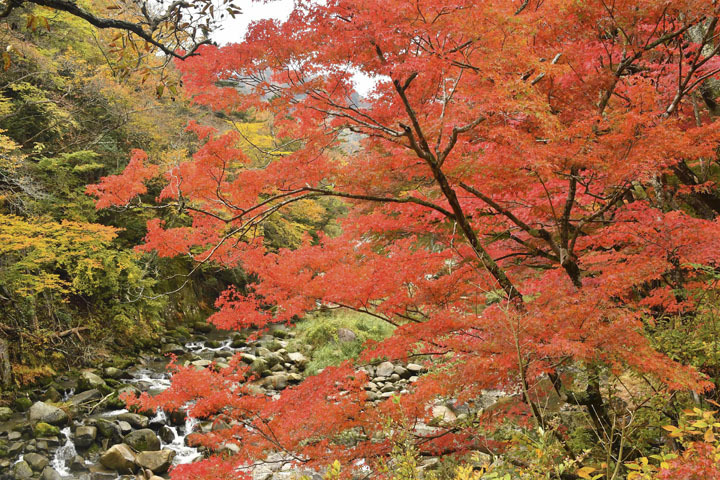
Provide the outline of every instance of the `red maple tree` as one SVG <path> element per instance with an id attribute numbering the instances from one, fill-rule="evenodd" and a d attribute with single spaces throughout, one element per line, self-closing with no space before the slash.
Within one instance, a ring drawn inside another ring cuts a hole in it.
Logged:
<path id="1" fill-rule="evenodd" d="M 642 328 L 661 312 L 691 312 L 697 299 L 691 292 L 706 289 L 699 265 L 717 265 L 720 201 L 708 172 L 720 136 L 710 82 L 720 73 L 718 9 L 712 2 L 693 0 L 540 1 L 416 0 L 330 0 L 320 3 L 300 0 L 286 22 L 264 21 L 254 24 L 242 44 L 200 48 L 200 55 L 178 63 L 187 92 L 197 102 L 225 112 L 271 111 L 278 137 L 296 139 L 300 148 L 261 165 L 238 149 L 239 134 L 190 125 L 204 144 L 191 159 L 164 172 L 167 184 L 157 201 L 184 206 L 193 219 L 190 226 L 172 229 L 151 221 L 143 249 L 167 256 L 192 251 L 196 261 L 243 267 L 255 280 L 246 293 L 231 289 L 221 296 L 211 322 L 224 330 L 292 321 L 323 303 L 369 313 L 398 326 L 389 340 L 368 346 L 358 364 L 377 357 L 424 362 L 431 368 L 406 396 L 369 408 L 363 378 L 350 363 L 326 370 L 273 398 L 253 395 L 244 382 L 251 376 L 238 360 L 219 372 L 177 368 L 172 387 L 160 396 L 140 399 L 145 407 L 178 408 L 193 400 L 192 415 L 226 420 L 230 427 L 195 438 L 212 449 L 231 442 L 241 446 L 240 453 L 177 468 L 172 478 L 235 478 L 233 470 L 275 450 L 312 467 L 338 460 L 349 466 L 389 455 L 392 441 L 375 436 L 389 418 L 430 418 L 429 404 L 438 396 L 470 403 L 488 389 L 502 390 L 518 402 L 507 412 L 546 427 L 548 420 L 541 406 L 552 389 L 563 402 L 585 407 L 595 427 L 609 430 L 613 421 L 607 394 L 601 389 L 604 376 L 632 371 L 652 379 L 656 389 L 703 391 L 711 386 L 703 375 L 655 350 Z M 294 250 L 267 251 L 257 227 L 292 203 L 324 197 L 342 197 L 349 207 L 339 237 L 319 236 Z M 419 450 L 432 454 L 502 448 L 478 433 L 486 425 L 473 424 L 415 438 Z M 102 206 L 127 202 L 127 192 L 143 193 L 141 182 L 152 172 L 137 154 L 124 175 L 108 178 L 92 190 Z M 359 71 L 375 80 L 373 91 L 360 100 L 354 92 L 353 76 Z M 358 134 L 361 149 L 342 153 L 347 131 Z M 361 433 L 351 447 L 333 438 L 349 429 Z M 571 390 L 572 373 L 586 380 L 582 390 Z"/>

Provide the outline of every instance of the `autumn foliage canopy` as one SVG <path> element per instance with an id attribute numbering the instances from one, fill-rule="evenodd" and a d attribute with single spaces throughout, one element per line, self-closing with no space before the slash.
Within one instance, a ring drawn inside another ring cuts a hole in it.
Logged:
<path id="1" fill-rule="evenodd" d="M 143 250 L 166 256 L 191 254 L 195 261 L 245 269 L 253 280 L 247 290 L 229 289 L 218 300 L 211 322 L 224 330 L 291 322 L 322 305 L 367 312 L 397 326 L 391 338 L 368 346 L 357 362 L 327 369 L 274 398 L 252 395 L 247 368 L 237 359 L 220 372 L 177 367 L 173 386 L 160 396 L 140 398 L 145 407 L 179 408 L 191 401 L 193 416 L 221 419 L 231 426 L 194 438 L 212 449 L 235 442 L 241 451 L 175 469 L 173 479 L 238 478 L 233 470 L 276 450 L 311 468 L 339 460 L 350 472 L 360 459 L 382 459 L 392 450 L 392 437 L 379 435 L 389 418 L 430 419 L 429 405 L 438 397 L 472 405 L 486 390 L 502 390 L 511 398 L 501 412 L 488 412 L 473 423 L 414 438 L 420 452 L 501 451 L 507 443 L 489 438 L 494 425 L 504 418 L 545 427 L 552 423 L 543 406 L 551 395 L 586 412 L 599 431 L 617 417 L 605 386 L 608 378 L 640 378 L 658 392 L 710 392 L 715 388 L 713 376 L 660 350 L 650 334 L 667 317 L 691 317 L 708 295 L 708 274 L 720 259 L 720 205 L 712 179 L 719 136 L 712 86 L 720 71 L 718 11 L 713 2 L 693 0 L 547 0 L 543 1 L 429 0 L 332 0 L 318 3 L 300 0 L 286 22 L 264 21 L 254 24 L 243 43 L 201 47 L 200 54 L 178 63 L 187 96 L 221 113 L 270 111 L 277 137 L 293 142 L 292 151 L 259 158 L 240 148 L 238 131 L 221 132 L 194 123 L 188 127 L 205 143 L 187 162 L 159 167 L 137 152 L 125 172 L 90 188 L 100 205 L 145 205 L 134 196 L 145 193 L 143 182 L 160 175 L 166 185 L 155 202 L 187 211 L 193 223 L 173 228 L 151 220 Z M 316 235 L 294 250 L 269 250 L 262 237 L 262 223 L 295 203 L 339 197 L 348 207 L 339 236 Z M 382 357 L 424 363 L 430 368 L 409 393 L 370 408 L 357 366 Z M 357 71 L 373 79 L 374 89 L 363 98 L 354 93 Z M 357 433 L 356 442 L 337 441 L 348 430 Z"/>

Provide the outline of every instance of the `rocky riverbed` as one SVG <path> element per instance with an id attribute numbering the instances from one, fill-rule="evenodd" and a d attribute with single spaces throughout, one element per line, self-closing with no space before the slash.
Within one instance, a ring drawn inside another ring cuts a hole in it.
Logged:
<path id="1" fill-rule="evenodd" d="M 60 376 L 44 388 L 35 390 L 16 400 L 14 408 L 0 407 L 0 479 L 85 480 L 128 480 L 132 479 L 159 480 L 167 477 L 167 471 L 175 465 L 192 462 L 202 457 L 204 452 L 187 445 L 186 437 L 194 431 L 210 429 L 210 424 L 181 414 L 166 415 L 161 411 L 151 416 L 128 412 L 116 397 L 126 391 L 158 393 L 170 386 L 170 378 L 166 370 L 168 353 L 176 354 L 180 362 L 199 368 L 206 368 L 213 364 L 223 368 L 229 358 L 237 354 L 262 378 L 257 383 L 257 390 L 271 396 L 290 385 L 301 382 L 309 359 L 298 351 L 287 351 L 294 332 L 279 328 L 255 341 L 248 342 L 245 334 L 231 334 L 212 331 L 204 324 L 198 324 L 189 335 L 177 334 L 166 338 L 155 352 L 143 355 L 135 362 L 122 368 L 114 366 L 82 371 L 76 376 Z M 372 380 L 366 385 L 369 401 L 377 402 L 403 391 L 423 373 L 423 367 L 416 364 L 399 365 L 385 362 L 362 368 Z M 266 463 L 252 473 L 256 480 L 289 479 L 298 474 L 281 468 L 283 461 Z M 455 415 L 437 405 L 439 416 Z M 301 472 L 313 478 L 323 478 L 313 472 Z"/>

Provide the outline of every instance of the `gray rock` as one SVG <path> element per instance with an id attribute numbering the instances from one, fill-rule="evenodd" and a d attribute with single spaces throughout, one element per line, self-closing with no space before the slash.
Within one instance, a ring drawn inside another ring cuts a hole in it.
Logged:
<path id="1" fill-rule="evenodd" d="M 87 404 L 93 403 L 99 401 L 103 396 L 101 392 L 98 389 L 92 388 L 72 396 L 68 401 L 72 406 L 78 407 Z"/>
<path id="2" fill-rule="evenodd" d="M 95 374 L 91 372 L 82 372 L 78 380 L 77 389 L 80 393 L 81 392 L 93 389 L 101 389 L 106 387 L 106 383 L 102 378 Z"/>
<path id="3" fill-rule="evenodd" d="M 110 447 L 100 458 L 100 463 L 107 468 L 122 473 L 132 473 L 136 471 L 137 467 L 135 460 L 135 455 L 129 446 L 125 444 L 120 444 Z"/>
<path id="4" fill-rule="evenodd" d="M 22 433 L 18 431 L 12 431 L 8 433 L 8 439 L 9 441 L 13 441 L 20 440 L 22 437 Z"/>
<path id="5" fill-rule="evenodd" d="M 64 425 L 68 420 L 68 415 L 61 409 L 47 404 L 43 402 L 35 402 L 30 408 L 28 414 L 28 418 L 31 423 L 43 422 L 53 425 Z"/>
<path id="6" fill-rule="evenodd" d="M 129 423 L 132 427 L 140 429 L 147 428 L 149 424 L 149 418 L 146 416 L 134 413 L 124 413 L 115 417 L 119 420 Z"/>
<path id="7" fill-rule="evenodd" d="M 46 466 L 42 472 L 41 479 L 42 480 L 62 480 L 62 478 L 58 472 L 48 465 L 47 468 Z"/>
<path id="8" fill-rule="evenodd" d="M 394 373 L 394 365 L 390 362 L 386 361 L 379 364 L 376 368 L 376 375 L 379 377 L 388 377 Z"/>
<path id="9" fill-rule="evenodd" d="M 13 470 L 15 480 L 22 480 L 29 479 L 33 476 L 33 472 L 27 461 L 22 460 L 14 465 Z"/>
<path id="10" fill-rule="evenodd" d="M 413 363 L 409 363 L 406 367 L 411 373 L 412 375 L 416 375 L 424 371 L 425 369 L 424 367 L 418 364 Z"/>
<path id="11" fill-rule="evenodd" d="M 87 469 L 84 458 L 79 455 L 75 455 L 71 461 L 69 467 L 71 471 L 75 472 L 79 472 L 86 471 Z"/>
<path id="12" fill-rule="evenodd" d="M 25 446 L 26 445 L 22 442 L 17 442 L 10 444 L 7 449 L 7 452 L 9 456 L 13 457 L 18 455 L 24 450 Z"/>
<path id="13" fill-rule="evenodd" d="M 79 447 L 83 448 L 87 448 L 91 446 L 95 440 L 97 433 L 97 427 L 93 426 L 78 426 L 75 431 L 75 444 Z"/>
<path id="14" fill-rule="evenodd" d="M 305 367 L 308 363 L 308 360 L 302 353 L 298 352 L 287 353 L 288 360 L 291 362 L 301 367 Z"/>
<path id="15" fill-rule="evenodd" d="M 109 439 L 112 444 L 116 443 L 120 443 L 122 437 L 122 433 L 120 427 L 113 422 L 105 419 L 98 419 L 95 424 L 101 437 Z"/>
<path id="16" fill-rule="evenodd" d="M 267 388 L 271 388 L 275 390 L 282 390 L 287 386 L 288 378 L 287 374 L 279 373 L 263 378 L 262 385 Z"/>
<path id="17" fill-rule="evenodd" d="M 23 458 L 25 462 L 29 465 L 32 470 L 38 472 L 42 471 L 45 467 L 49 465 L 49 459 L 42 455 L 35 453 L 27 453 Z"/>
<path id="18" fill-rule="evenodd" d="M 338 341 L 343 342 L 352 342 L 357 340 L 357 334 L 352 330 L 345 328 L 339 328 L 337 331 L 337 335 Z"/>
<path id="19" fill-rule="evenodd" d="M 175 433 L 172 428 L 169 427 L 165 425 L 160 428 L 159 435 L 163 442 L 167 444 L 171 443 L 175 440 L 176 436 Z"/>
<path id="20" fill-rule="evenodd" d="M 133 428 L 132 428 L 131 424 L 125 421 L 121 420 L 117 422 L 117 424 L 120 428 L 121 431 L 123 435 L 125 435 L 131 432 Z"/>
<path id="21" fill-rule="evenodd" d="M 148 429 L 140 429 L 142 430 L 137 430 L 130 433 L 124 437 L 124 442 L 137 451 L 155 451 L 160 450 L 160 440 L 152 430 Z"/>
<path id="22" fill-rule="evenodd" d="M 161 353 L 164 355 L 170 354 L 181 355 L 185 353 L 184 347 L 174 343 L 170 343 L 162 346 Z"/>
<path id="23" fill-rule="evenodd" d="M 0 407 L 0 422 L 4 422 L 10 419 L 13 414 L 13 410 L 7 407 Z"/>
<path id="24" fill-rule="evenodd" d="M 396 365 L 394 370 L 394 374 L 397 374 L 400 378 L 404 378 L 405 379 L 409 378 L 412 374 L 408 369 L 400 365 Z"/>
<path id="25" fill-rule="evenodd" d="M 176 453 L 175 451 L 168 449 L 164 449 L 159 451 L 147 451 L 139 453 L 136 457 L 136 464 L 142 468 L 148 469 L 157 474 L 166 472 L 171 465 Z"/>
<path id="26" fill-rule="evenodd" d="M 115 379 L 119 379 L 123 377 L 124 376 L 124 372 L 120 369 L 113 367 L 106 367 L 103 372 L 104 376 L 108 378 Z"/>

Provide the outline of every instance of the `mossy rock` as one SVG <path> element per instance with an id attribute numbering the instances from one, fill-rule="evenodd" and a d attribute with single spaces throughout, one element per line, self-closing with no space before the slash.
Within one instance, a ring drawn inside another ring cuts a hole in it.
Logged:
<path id="1" fill-rule="evenodd" d="M 15 410 L 21 412 L 26 412 L 31 407 L 33 402 L 27 397 L 21 396 L 15 398 L 13 406 Z"/>
<path id="2" fill-rule="evenodd" d="M 48 424 L 49 423 L 39 422 L 33 427 L 35 437 L 38 438 L 57 436 L 61 433 L 59 427 Z"/>

